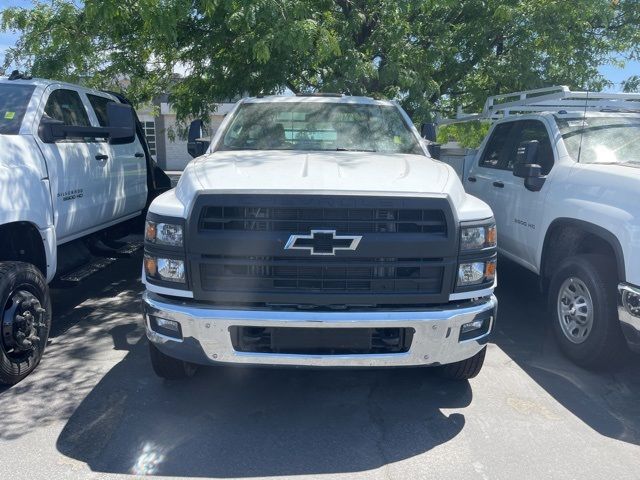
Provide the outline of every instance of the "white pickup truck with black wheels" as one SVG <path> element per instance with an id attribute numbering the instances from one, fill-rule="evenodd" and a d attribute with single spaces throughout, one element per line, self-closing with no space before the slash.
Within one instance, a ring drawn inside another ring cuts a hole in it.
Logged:
<path id="1" fill-rule="evenodd" d="M 197 158 L 188 165 L 175 189 L 154 199 L 147 216 L 144 267 L 144 316 L 153 367 L 160 377 L 173 378 L 192 375 L 197 365 L 266 365 L 320 367 L 363 367 L 432 366 L 448 378 L 467 379 L 479 374 L 496 316 L 495 282 L 496 238 L 492 212 L 485 203 L 466 193 L 452 168 L 433 159 L 404 111 L 396 103 L 356 96 L 320 95 L 250 98 L 240 101 L 220 126 L 211 143 L 201 140 L 201 122 L 191 124 L 189 150 Z"/>
<path id="2" fill-rule="evenodd" d="M 482 113 L 439 122 L 443 124 L 480 119 L 494 120 L 488 135 L 480 147 L 464 179 L 465 190 L 487 202 L 493 209 L 498 229 L 499 251 L 505 256 L 539 275 L 546 292 L 555 335 L 563 352 L 575 362 L 586 367 L 600 367 L 614 362 L 625 349 L 625 343 L 635 351 L 640 351 L 640 117 L 640 94 L 571 92 L 567 87 L 553 87 L 490 97 Z"/>
<path id="3" fill-rule="evenodd" d="M 168 189 L 169 181 L 152 160 L 133 109 L 118 95 L 49 80 L 34 79 L 15 72 L 9 77 L 0 77 L 0 313 L 1 327 L 0 350 L 0 383 L 15 384 L 27 375 L 38 365 L 46 345 L 52 318 L 48 282 L 63 275 L 84 269 L 89 239 L 109 241 L 125 235 L 155 195 Z"/>

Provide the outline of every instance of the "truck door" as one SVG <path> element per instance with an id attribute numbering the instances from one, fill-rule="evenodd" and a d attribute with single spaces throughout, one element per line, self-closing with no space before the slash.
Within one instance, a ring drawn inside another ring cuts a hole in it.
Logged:
<path id="1" fill-rule="evenodd" d="M 70 240 L 99 225 L 105 221 L 103 202 L 106 196 L 105 183 L 109 151 L 107 142 L 99 139 L 73 139 L 61 140 L 54 143 L 45 143 L 36 135 L 37 141 L 47 163 L 54 209 L 54 221 L 58 243 Z M 45 94 L 46 101 L 43 115 L 63 122 L 68 125 L 79 126 L 90 126 L 91 124 L 86 107 L 77 90 L 52 87 Z"/>
<path id="2" fill-rule="evenodd" d="M 136 135 L 135 140 L 129 143 L 121 144 L 110 144 L 109 193 L 107 201 L 107 208 L 111 219 L 118 219 L 139 212 L 145 207 L 147 199 L 147 187 L 146 160 L 140 140 Z M 107 110 L 106 105 L 114 100 L 110 97 L 94 94 L 86 94 L 100 126 L 108 126 Z"/>
<path id="3" fill-rule="evenodd" d="M 506 233 L 510 225 L 508 209 L 509 198 L 505 188 L 513 175 L 505 166 L 507 162 L 507 153 L 514 144 L 512 134 L 514 127 L 514 122 L 499 123 L 494 127 L 486 144 L 474 162 L 465 181 L 465 188 L 471 194 L 483 200 L 492 208 L 496 222 L 498 234 L 498 246 L 501 251 L 511 251 Z"/>
<path id="4" fill-rule="evenodd" d="M 503 207 L 506 211 L 507 220 L 503 229 L 499 232 L 500 240 L 507 251 L 523 263 L 535 268 L 537 247 L 543 239 L 539 239 L 545 198 L 547 190 L 544 185 L 540 191 L 530 191 L 524 185 L 524 179 L 511 175 L 517 159 L 517 149 L 524 142 L 535 140 L 539 142 L 538 152 L 536 162 L 541 165 L 543 175 L 549 174 L 554 164 L 554 154 L 548 131 L 544 123 L 539 120 L 522 120 L 515 123 L 516 128 L 510 133 L 514 140 L 509 146 L 506 157 L 505 169 L 511 174 L 500 181 L 504 183 L 504 191 L 507 196 Z"/>

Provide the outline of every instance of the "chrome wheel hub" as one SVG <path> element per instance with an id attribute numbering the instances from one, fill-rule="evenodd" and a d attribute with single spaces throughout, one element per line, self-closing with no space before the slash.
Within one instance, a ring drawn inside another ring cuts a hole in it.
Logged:
<path id="1" fill-rule="evenodd" d="M 593 327 L 594 307 L 592 297 L 585 283 L 577 277 L 569 277 L 562 284 L 559 291 L 557 303 L 557 313 L 559 322 L 562 330 L 566 338 L 575 344 L 580 344 L 586 341 Z"/>

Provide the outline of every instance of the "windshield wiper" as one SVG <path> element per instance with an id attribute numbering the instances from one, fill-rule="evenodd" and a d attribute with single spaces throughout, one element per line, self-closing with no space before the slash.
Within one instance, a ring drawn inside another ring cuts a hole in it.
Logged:
<path id="1" fill-rule="evenodd" d="M 339 151 L 358 152 L 376 152 L 376 150 L 357 149 L 350 149 L 342 147 L 339 147 L 334 150 Z"/>

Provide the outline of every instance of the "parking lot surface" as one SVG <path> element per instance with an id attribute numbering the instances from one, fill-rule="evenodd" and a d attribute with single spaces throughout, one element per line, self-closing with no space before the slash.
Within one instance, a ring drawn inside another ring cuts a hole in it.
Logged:
<path id="1" fill-rule="evenodd" d="M 559 354 L 553 342 L 535 276 L 505 261 L 500 261 L 499 324 L 482 373 L 470 382 L 452 383 L 437 378 L 427 369 L 359 370 L 316 370 L 221 368 L 201 369 L 192 380 L 177 382 L 161 381 L 151 370 L 141 320 L 140 255 L 120 260 L 75 288 L 53 291 L 55 313 L 51 341 L 40 368 L 15 387 L 1 389 L 0 470 L 4 479 L 109 478 L 146 475 L 182 477 L 246 478 L 525 479 L 636 479 L 640 477 L 640 356 L 629 354 L 622 368 L 593 374 L 572 365 Z"/>

